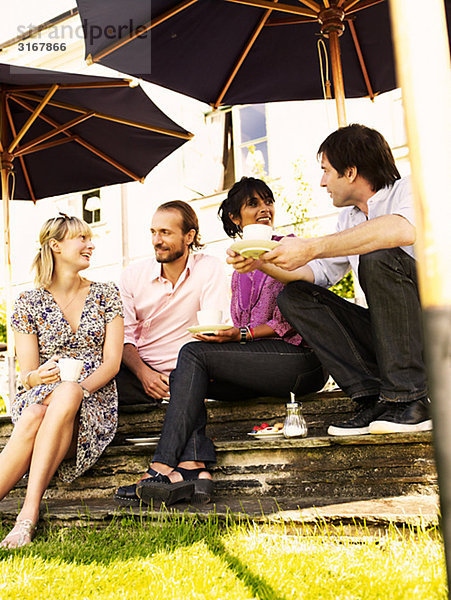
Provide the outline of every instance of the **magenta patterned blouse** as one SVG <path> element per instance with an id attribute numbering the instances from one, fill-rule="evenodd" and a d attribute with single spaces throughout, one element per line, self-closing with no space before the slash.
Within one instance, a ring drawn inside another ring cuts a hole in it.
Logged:
<path id="1" fill-rule="evenodd" d="M 303 339 L 282 316 L 276 302 L 278 294 L 283 290 L 284 284 L 257 270 L 246 274 L 233 271 L 231 286 L 232 293 L 231 300 L 231 315 L 234 326 L 239 328 L 246 326 L 255 327 L 259 325 L 266 324 L 270 327 L 285 341 L 294 345 L 299 345 Z M 280 240 L 280 236 L 273 236 L 273 240 Z"/>

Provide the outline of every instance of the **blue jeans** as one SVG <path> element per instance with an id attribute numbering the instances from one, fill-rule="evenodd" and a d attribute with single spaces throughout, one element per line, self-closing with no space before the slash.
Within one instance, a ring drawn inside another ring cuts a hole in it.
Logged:
<path id="1" fill-rule="evenodd" d="M 278 297 L 278 305 L 285 318 L 305 339 L 315 351 L 325 367 L 345 393 L 354 399 L 377 395 L 385 401 L 407 402 L 427 396 L 427 388 L 423 349 L 422 315 L 418 291 L 415 261 L 400 248 L 374 251 L 360 257 L 359 280 L 367 299 L 368 309 L 352 304 L 323 288 L 307 282 L 299 281 L 288 284 Z"/>
<path id="2" fill-rule="evenodd" d="M 206 436 L 207 413 L 204 398 L 228 401 L 248 399 L 257 396 L 275 396 L 288 398 L 290 391 L 300 395 L 320 390 L 327 378 L 319 360 L 311 349 L 295 346 L 279 339 L 263 339 L 245 344 L 234 342 L 223 343 L 193 342 L 184 345 L 180 351 L 176 368 L 170 375 L 170 397 L 160 439 L 153 460 L 174 467 L 181 461 L 197 461 L 209 464 L 216 462 L 213 442 Z"/>

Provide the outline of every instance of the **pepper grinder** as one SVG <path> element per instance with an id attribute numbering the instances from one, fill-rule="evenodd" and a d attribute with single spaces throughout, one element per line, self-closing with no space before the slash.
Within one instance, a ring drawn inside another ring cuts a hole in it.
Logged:
<path id="1" fill-rule="evenodd" d="M 286 404 L 287 414 L 284 422 L 283 433 L 284 437 L 288 438 L 295 437 L 307 437 L 307 425 L 301 411 L 302 406 L 301 403 L 296 402 L 295 393 L 290 392 L 291 401 Z"/>

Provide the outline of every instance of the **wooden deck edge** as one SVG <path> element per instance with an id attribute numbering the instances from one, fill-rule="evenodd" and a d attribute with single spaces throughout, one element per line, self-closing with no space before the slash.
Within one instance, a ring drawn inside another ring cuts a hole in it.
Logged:
<path id="1" fill-rule="evenodd" d="M 115 519 L 127 517 L 160 522 L 165 519 L 186 516 L 204 519 L 211 516 L 220 520 L 226 519 L 251 521 L 256 523 L 279 524 L 299 527 L 314 526 L 319 527 L 334 526 L 326 532 L 337 534 L 346 532 L 345 526 L 353 526 L 356 533 L 364 534 L 367 528 L 389 527 L 426 528 L 439 526 L 438 495 L 412 495 L 364 500 L 311 499 L 305 500 L 278 498 L 217 498 L 213 504 L 194 506 L 179 504 L 167 508 L 163 505 L 147 506 L 121 507 L 109 498 L 95 498 L 84 500 L 60 500 L 56 499 L 44 501 L 41 506 L 41 519 L 44 524 L 89 525 L 107 524 Z M 17 499 L 5 499 L 0 504 L 0 513 L 2 520 L 9 521 L 16 518 L 18 506 Z"/>

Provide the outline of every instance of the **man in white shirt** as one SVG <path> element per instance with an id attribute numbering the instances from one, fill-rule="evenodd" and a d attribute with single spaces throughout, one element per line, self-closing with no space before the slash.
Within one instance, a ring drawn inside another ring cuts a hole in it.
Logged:
<path id="1" fill-rule="evenodd" d="M 125 320 L 125 334 L 122 366 L 117 378 L 119 405 L 160 401 L 169 395 L 169 374 L 175 368 L 178 352 L 185 343 L 193 340 L 187 328 L 197 323 L 196 311 L 209 308 L 222 310 L 226 319 L 229 312 L 229 287 L 223 266 L 217 258 L 203 254 L 192 254 L 193 251 L 201 248 L 198 219 L 190 204 L 180 201 L 172 201 L 161 205 L 154 214 L 151 226 L 151 233 L 155 256 L 130 265 L 122 272 L 120 283 L 120 291 L 124 306 Z"/>
<path id="2" fill-rule="evenodd" d="M 381 134 L 364 126 L 355 124 L 335 130 L 321 145 L 318 152 L 323 170 L 321 186 L 326 187 L 335 206 L 343 209 L 338 220 L 337 233 L 316 238 L 284 238 L 279 247 L 265 254 L 260 261 L 244 260 L 230 254 L 228 261 L 238 270 L 260 269 L 288 284 L 278 297 L 278 304 L 283 315 L 315 351 L 323 364 L 346 394 L 359 403 L 356 415 L 346 422 L 329 426 L 329 435 L 350 435 L 422 431 L 432 429 L 432 423 L 429 416 L 420 305 L 413 247 L 415 232 L 412 197 L 409 178 L 401 179 L 388 144 Z M 368 309 L 347 302 L 326 289 L 341 279 L 352 268 L 363 289 L 368 303 Z"/>

